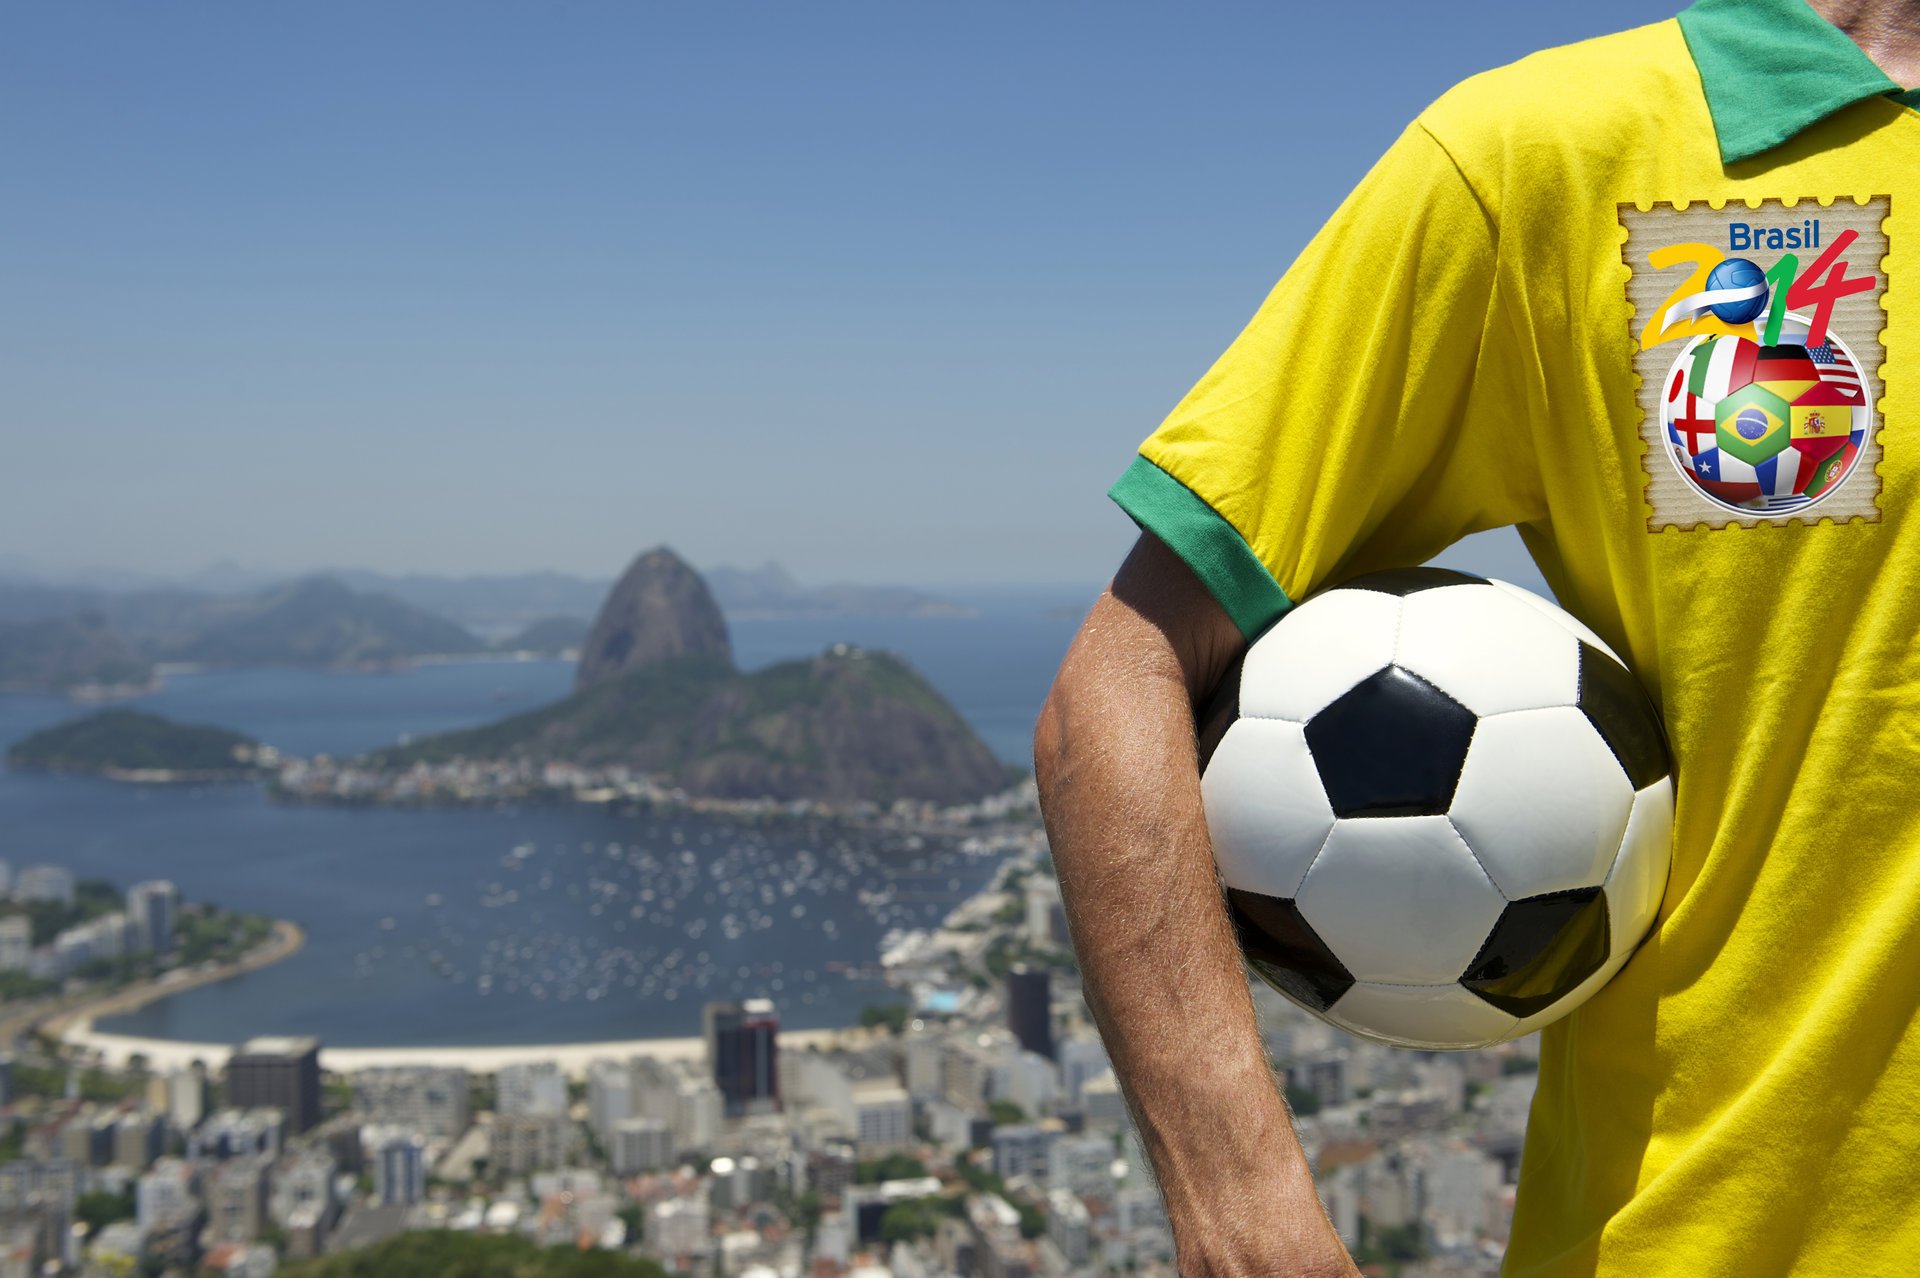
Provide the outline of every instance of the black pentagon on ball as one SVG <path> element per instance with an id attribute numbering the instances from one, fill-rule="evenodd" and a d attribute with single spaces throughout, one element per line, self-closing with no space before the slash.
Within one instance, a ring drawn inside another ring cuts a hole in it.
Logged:
<path id="1" fill-rule="evenodd" d="M 1485 583 L 1485 578 L 1449 569 L 1427 566 L 1387 570 L 1366 574 L 1341 583 L 1341 588 L 1363 589 L 1402 597 L 1425 590 L 1454 585 Z"/>
<path id="2" fill-rule="evenodd" d="M 1528 897 L 1508 904 L 1460 983 L 1490 1004 L 1521 1018 L 1544 1010 L 1575 989 L 1606 962 L 1610 944 L 1610 924 L 1605 894 L 1598 886 Z"/>
<path id="3" fill-rule="evenodd" d="M 1305 1005 L 1323 1013 L 1355 983 L 1352 975 L 1305 921 L 1293 900 L 1230 888 L 1226 892 L 1228 911 L 1246 961 L 1262 978 Z"/>
<path id="4" fill-rule="evenodd" d="M 1578 705 L 1619 762 L 1636 791 L 1671 773 L 1671 762 L 1658 713 L 1638 680 L 1617 659 L 1583 641 L 1580 645 Z"/>
<path id="5" fill-rule="evenodd" d="M 1388 666 L 1363 680 L 1313 716 L 1304 729 L 1307 742 L 1335 816 L 1346 818 L 1445 814 L 1449 809 L 1476 725 L 1476 716 L 1433 684 L 1400 666 Z"/>

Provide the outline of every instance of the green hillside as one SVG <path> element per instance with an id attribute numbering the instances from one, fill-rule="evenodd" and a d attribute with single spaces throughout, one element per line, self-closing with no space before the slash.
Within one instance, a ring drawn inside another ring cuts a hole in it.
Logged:
<path id="1" fill-rule="evenodd" d="M 6 756 L 7 766 L 18 769 L 95 774 L 166 771 L 200 778 L 248 775 L 255 743 L 240 734 L 212 726 L 178 724 L 162 717 L 130 709 L 110 709 L 70 720 L 29 735 L 10 748 Z"/>
<path id="2" fill-rule="evenodd" d="M 973 800 L 1005 787 L 1011 775 L 952 707 L 906 663 L 890 654 L 840 646 L 818 656 L 740 675 L 718 658 L 669 659 L 585 688 L 559 703 L 478 728 L 429 738 L 375 757 L 387 765 L 467 759 L 562 761 L 592 766 L 619 765 L 669 777 L 691 794 L 725 798 L 868 800 L 887 803 L 902 797 L 950 803 Z"/>

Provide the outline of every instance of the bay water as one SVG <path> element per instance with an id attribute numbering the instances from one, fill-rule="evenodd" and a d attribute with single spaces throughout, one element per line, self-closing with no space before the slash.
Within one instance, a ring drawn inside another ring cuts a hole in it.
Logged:
<path id="1" fill-rule="evenodd" d="M 582 805 L 420 811 L 274 805 L 252 784 L 176 787 L 0 771 L 0 856 L 15 866 L 46 861 L 126 887 L 147 878 L 173 879 L 187 899 L 291 919 L 307 928 L 308 945 L 288 961 L 100 1022 L 105 1031 L 224 1043 L 259 1034 L 313 1034 L 335 1047 L 549 1043 L 697 1034 L 703 1002 L 729 997 L 772 996 L 786 1025 L 803 1029 L 851 1023 L 863 1005 L 900 997 L 876 981 L 844 974 L 873 961 L 888 930 L 933 923 L 990 878 L 995 864 L 948 841 L 863 832 L 825 823 L 755 823 L 677 813 L 625 814 Z M 572 684 L 570 663 L 533 661 L 433 664 L 382 674 L 263 670 L 178 674 L 136 705 L 178 720 L 227 726 L 295 754 L 354 753 L 527 710 L 564 696 Z M 1025 599 L 984 606 L 976 618 L 823 618 L 733 621 L 737 661 L 748 670 L 845 642 L 900 652 L 945 695 L 1004 760 L 1027 763 L 1032 722 L 1079 617 L 1075 608 Z M 0 696 L 0 746 L 87 709 L 53 697 Z"/>

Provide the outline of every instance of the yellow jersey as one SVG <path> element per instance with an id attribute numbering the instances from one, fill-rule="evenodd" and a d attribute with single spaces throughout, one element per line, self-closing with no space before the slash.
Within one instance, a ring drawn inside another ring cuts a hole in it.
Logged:
<path id="1" fill-rule="evenodd" d="M 1653 932 L 1616 978 L 1545 1035 L 1505 1271 L 1511 1278 L 1895 1275 L 1920 1264 L 1920 697 L 1920 442 L 1914 441 L 1916 275 L 1904 276 L 1920 236 L 1920 121 L 1913 98 L 1800 0 L 1704 0 L 1672 21 L 1540 54 L 1465 82 L 1421 114 L 1296 260 L 1238 339 L 1145 443 L 1110 495 L 1187 562 L 1250 637 L 1308 592 L 1362 572 L 1423 562 L 1468 532 L 1515 524 L 1560 601 L 1616 647 L 1663 710 L 1678 793 L 1672 873 Z"/>

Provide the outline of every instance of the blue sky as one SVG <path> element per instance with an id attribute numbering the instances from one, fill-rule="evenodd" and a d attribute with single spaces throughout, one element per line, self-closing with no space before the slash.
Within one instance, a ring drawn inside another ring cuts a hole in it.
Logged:
<path id="1" fill-rule="evenodd" d="M 60 572 L 93 565 L 170 576 L 226 559 L 269 569 L 615 572 L 638 548 L 665 540 L 699 564 L 782 561 L 800 578 L 950 585 L 1100 580 L 1133 536 L 1103 493 L 1140 441 L 1222 348 L 1315 228 L 1411 116 L 1454 81 L 1542 47 L 1671 16 L 1666 4 L 1125 5 L 338 3 L 293 5 L 10 5 L 0 21 L 0 554 Z"/>

